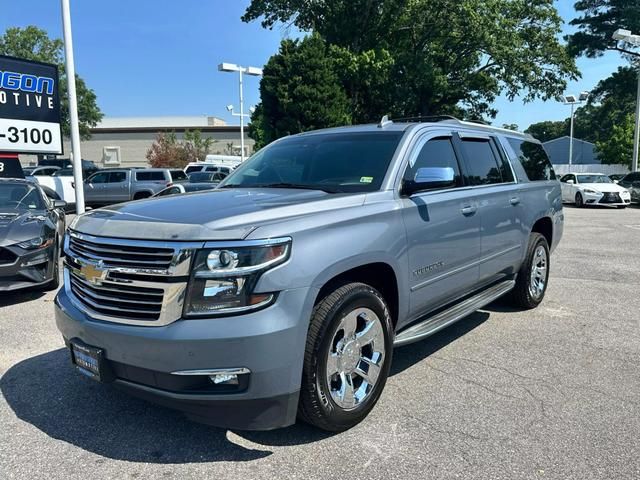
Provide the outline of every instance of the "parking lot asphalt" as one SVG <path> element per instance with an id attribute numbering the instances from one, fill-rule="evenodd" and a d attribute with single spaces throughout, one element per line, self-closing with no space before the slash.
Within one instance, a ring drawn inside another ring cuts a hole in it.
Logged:
<path id="1" fill-rule="evenodd" d="M 542 306 L 529 312 L 515 311 L 500 301 L 422 342 L 395 350 L 391 376 L 379 403 L 365 421 L 348 432 L 331 435 L 301 424 L 271 432 L 226 431 L 189 422 L 178 413 L 148 404 L 75 373 L 53 321 L 53 293 L 22 292 L 0 296 L 0 478 L 242 478 L 342 479 L 346 478 L 523 479 L 640 479 L 640 208 L 580 210 L 567 206 L 564 239 L 552 257 L 550 287 Z"/>

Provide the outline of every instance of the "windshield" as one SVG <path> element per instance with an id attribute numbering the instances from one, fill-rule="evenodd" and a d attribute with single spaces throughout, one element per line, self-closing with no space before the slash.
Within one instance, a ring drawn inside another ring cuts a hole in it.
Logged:
<path id="1" fill-rule="evenodd" d="M 0 209 L 5 211 L 10 210 L 26 209 L 35 210 L 44 210 L 43 199 L 39 191 L 35 186 L 21 183 L 0 183 Z"/>
<path id="2" fill-rule="evenodd" d="M 610 178 L 604 175 L 578 175 L 577 178 L 579 184 L 586 183 L 607 183 L 609 184 L 614 182 Z"/>
<path id="3" fill-rule="evenodd" d="M 379 132 L 372 133 L 327 133 L 290 137 L 274 143 L 261 150 L 240 166 L 221 184 L 220 188 L 245 187 L 286 188 L 302 188 L 323 190 L 331 193 L 342 192 L 369 192 L 379 190 L 395 151 L 403 134 L 399 131 L 387 132 Z"/>

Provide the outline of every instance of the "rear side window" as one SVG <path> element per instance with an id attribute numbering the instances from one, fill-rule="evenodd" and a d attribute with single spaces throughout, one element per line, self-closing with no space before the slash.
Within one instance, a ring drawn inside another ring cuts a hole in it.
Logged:
<path id="1" fill-rule="evenodd" d="M 555 180 L 556 176 L 554 170 L 544 149 L 540 144 L 513 138 L 508 138 L 508 142 L 515 152 L 527 175 L 529 181 L 538 181 Z"/>
<path id="2" fill-rule="evenodd" d="M 110 172 L 109 175 L 108 183 L 117 183 L 124 182 L 126 179 L 126 172 L 119 171 L 117 172 Z"/>
<path id="3" fill-rule="evenodd" d="M 164 174 L 164 172 L 160 171 L 137 171 L 136 174 L 136 181 L 162 181 L 166 180 Z"/>
<path id="4" fill-rule="evenodd" d="M 503 172 L 504 168 L 502 162 L 489 139 L 465 139 L 462 140 L 462 146 L 467 165 L 467 174 L 468 180 L 471 185 L 485 185 L 502 183 L 511 180 L 507 178 L 503 178 Z"/>
<path id="5" fill-rule="evenodd" d="M 202 168 L 201 166 L 193 165 L 187 167 L 186 171 L 187 175 L 189 173 L 200 171 L 202 170 Z"/>
<path id="6" fill-rule="evenodd" d="M 188 179 L 187 175 L 181 170 L 171 170 L 170 172 L 172 180 L 175 181 Z"/>

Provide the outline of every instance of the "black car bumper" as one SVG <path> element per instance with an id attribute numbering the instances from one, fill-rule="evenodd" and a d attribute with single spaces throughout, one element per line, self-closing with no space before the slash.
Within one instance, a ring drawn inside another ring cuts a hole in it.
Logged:
<path id="1" fill-rule="evenodd" d="M 9 291 L 38 286 L 45 284 L 51 280 L 54 272 L 53 263 L 55 245 L 51 245 L 45 248 L 36 250 L 26 250 L 16 246 L 0 247 L 0 292 Z"/>

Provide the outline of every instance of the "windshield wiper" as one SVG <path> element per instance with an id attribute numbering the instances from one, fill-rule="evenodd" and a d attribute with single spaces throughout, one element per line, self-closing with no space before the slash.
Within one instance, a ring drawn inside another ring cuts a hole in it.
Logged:
<path id="1" fill-rule="evenodd" d="M 279 183 L 262 184 L 232 185 L 224 185 L 219 188 L 284 188 L 297 189 L 314 190 L 318 190 L 323 191 L 327 193 L 338 193 L 342 191 L 334 189 L 327 187 L 314 185 L 300 184 L 281 182 Z"/>

